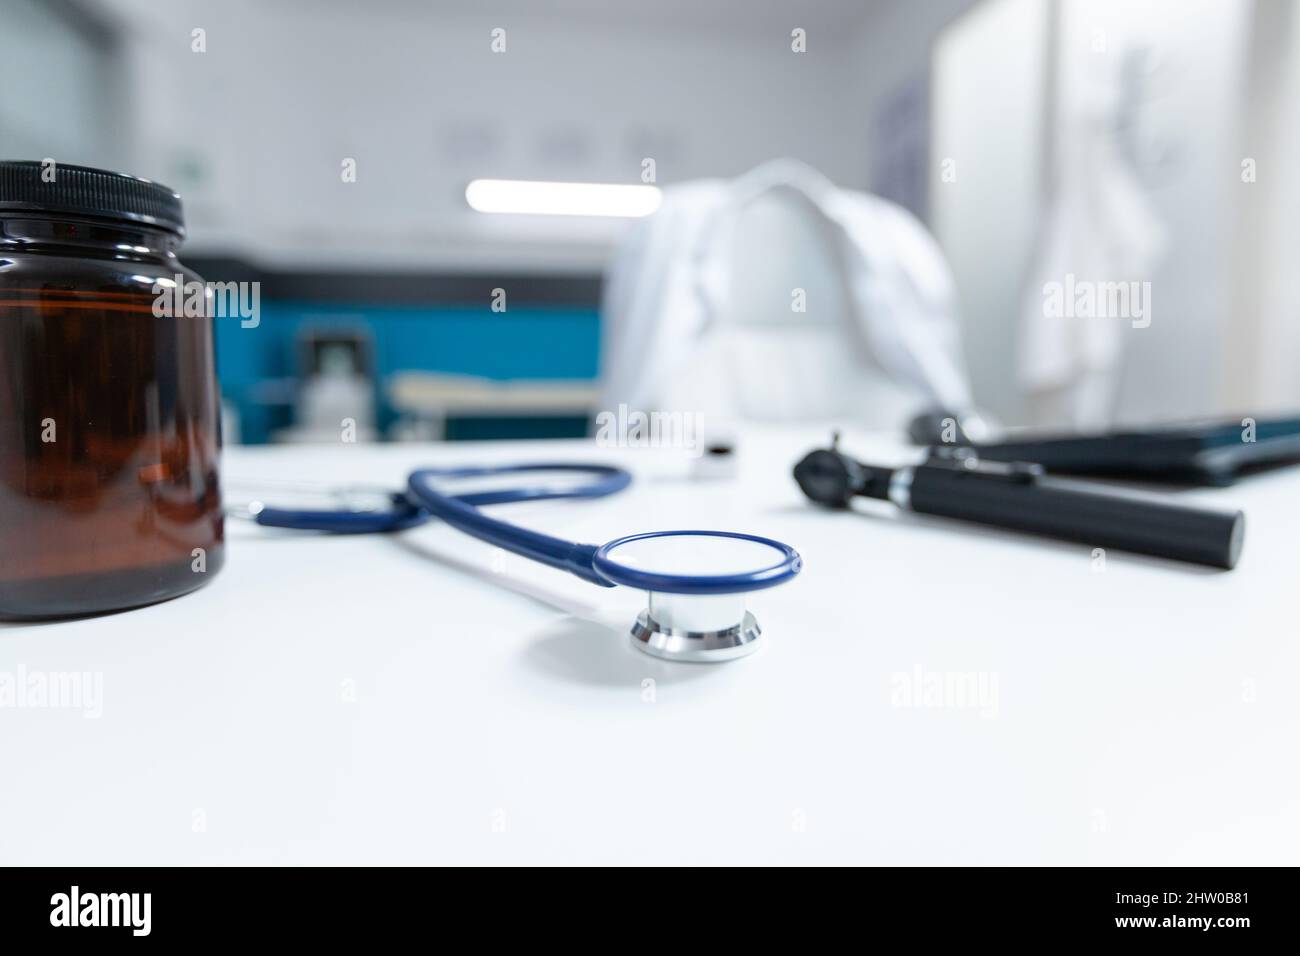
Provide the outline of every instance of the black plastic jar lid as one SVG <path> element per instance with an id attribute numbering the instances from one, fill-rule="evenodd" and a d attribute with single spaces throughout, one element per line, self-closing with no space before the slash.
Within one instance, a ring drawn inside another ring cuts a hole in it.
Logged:
<path id="1" fill-rule="evenodd" d="M 166 186 L 138 177 L 82 166 L 52 162 L 0 160 L 0 211 L 33 211 L 71 214 L 136 222 L 167 230 L 183 237 L 185 232 L 181 200 L 178 194 Z"/>

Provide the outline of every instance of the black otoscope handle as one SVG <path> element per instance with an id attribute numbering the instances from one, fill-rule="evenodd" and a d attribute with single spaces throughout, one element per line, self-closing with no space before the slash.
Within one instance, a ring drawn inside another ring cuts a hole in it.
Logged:
<path id="1" fill-rule="evenodd" d="M 1123 494 L 1087 491 L 1039 481 L 1044 469 L 1035 464 L 979 461 L 968 449 L 934 448 L 926 463 L 891 469 L 860 462 L 839 451 L 837 441 L 831 448 L 811 451 L 795 466 L 794 477 L 809 499 L 829 507 L 846 508 L 855 497 L 886 499 L 911 510 L 1092 545 L 1231 569 L 1241 553 L 1245 515 L 1177 506 Z"/>
<path id="2" fill-rule="evenodd" d="M 1231 569 L 1240 555 L 1244 533 L 1243 512 L 1221 512 L 1166 504 L 1119 494 L 1083 491 L 1040 483 L 1037 466 L 958 460 L 932 461 L 913 467 L 906 492 L 907 504 L 915 512 L 944 516 L 1092 545 Z"/>

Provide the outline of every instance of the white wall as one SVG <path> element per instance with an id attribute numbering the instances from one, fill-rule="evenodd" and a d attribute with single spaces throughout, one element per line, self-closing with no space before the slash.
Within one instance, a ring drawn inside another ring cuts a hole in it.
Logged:
<path id="1" fill-rule="evenodd" d="M 138 111 L 131 168 L 180 189 L 186 197 L 194 250 L 246 249 L 283 260 L 354 261 L 360 256 L 415 266 L 515 265 L 578 269 L 600 266 L 621 223 L 562 220 L 519 222 L 474 214 L 464 206 L 463 185 L 475 176 L 638 182 L 642 157 L 655 157 L 661 184 L 710 175 L 733 175 L 776 155 L 799 156 L 840 180 L 854 178 L 862 163 L 846 149 L 838 85 L 846 49 L 835 23 L 858 18 L 866 8 L 846 3 L 754 17 L 659 20 L 651 8 L 632 18 L 597 14 L 553 19 L 522 4 L 275 2 L 182 0 L 163 7 L 138 0 L 107 0 L 132 33 L 130 60 Z M 790 52 L 790 28 L 808 22 L 808 53 Z M 358 160 L 358 183 L 340 182 L 342 158 Z M 507 29 L 507 53 L 490 52 L 490 30 Z M 207 53 L 191 53 L 190 30 L 207 29 Z"/>
<path id="2" fill-rule="evenodd" d="M 886 0 L 866 22 L 857 25 L 848 37 L 849 48 L 844 59 L 840 114 L 844 129 L 846 154 L 856 165 L 847 175 L 844 184 L 866 189 L 872 181 L 871 157 L 875 151 L 872 141 L 872 124 L 880 110 L 906 86 L 919 80 L 926 83 L 931 73 L 934 48 L 945 28 L 962 14 L 976 5 L 976 0 Z"/>
<path id="3" fill-rule="evenodd" d="M 7 0 L 0 18 L 0 159 L 53 159 L 74 164 L 95 161 L 115 165 L 121 161 L 123 140 L 114 133 L 121 116 L 115 112 L 111 66 L 104 35 L 100 35 L 92 21 L 67 10 L 48 5 L 39 0 Z"/>

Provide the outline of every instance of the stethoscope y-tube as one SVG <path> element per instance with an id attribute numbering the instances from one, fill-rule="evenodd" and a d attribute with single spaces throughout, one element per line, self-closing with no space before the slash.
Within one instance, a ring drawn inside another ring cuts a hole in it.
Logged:
<path id="1" fill-rule="evenodd" d="M 846 507 L 854 496 L 884 499 L 908 510 L 1091 545 L 1228 569 L 1237 563 L 1244 535 L 1244 516 L 1241 511 L 1225 512 L 1171 505 L 1121 493 L 1088 491 L 1042 482 L 1043 468 L 1030 463 L 983 462 L 966 449 L 932 449 L 929 460 L 914 466 L 885 468 L 858 462 L 833 447 L 809 453 L 794 469 L 795 480 L 810 499 L 829 506 Z"/>

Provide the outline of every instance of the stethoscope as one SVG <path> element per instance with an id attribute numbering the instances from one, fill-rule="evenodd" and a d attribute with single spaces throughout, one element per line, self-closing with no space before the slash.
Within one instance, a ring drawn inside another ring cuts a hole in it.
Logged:
<path id="1" fill-rule="evenodd" d="M 600 464 L 536 463 L 517 465 L 419 469 L 409 475 L 407 491 L 386 493 L 387 507 L 373 510 L 350 509 L 302 510 L 275 508 L 252 501 L 243 515 L 266 527 L 350 534 L 397 532 L 437 519 L 504 550 L 575 575 L 583 580 L 606 588 L 620 585 L 648 592 L 648 604 L 630 629 L 634 645 L 649 654 L 675 661 L 714 662 L 743 656 L 757 649 L 761 629 L 743 599 L 746 593 L 785 583 L 799 573 L 803 560 L 793 547 L 768 538 L 735 532 L 700 530 L 662 531 L 629 535 L 598 545 L 576 543 L 530 530 L 489 516 L 479 508 L 487 505 L 566 498 L 594 499 L 622 491 L 632 481 L 629 471 Z M 518 474 L 528 476 L 565 471 L 590 476 L 589 482 L 573 487 L 538 484 L 457 494 L 440 492 L 434 482 Z"/>

